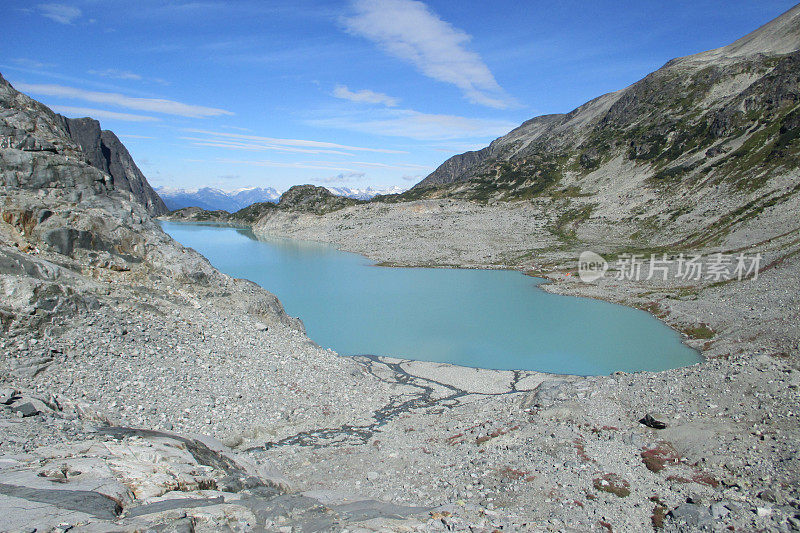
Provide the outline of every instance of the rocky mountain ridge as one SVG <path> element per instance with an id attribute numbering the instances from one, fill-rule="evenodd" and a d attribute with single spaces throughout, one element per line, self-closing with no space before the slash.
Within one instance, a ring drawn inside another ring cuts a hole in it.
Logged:
<path id="1" fill-rule="evenodd" d="M 265 202 L 277 202 L 280 197 L 280 193 L 272 187 L 263 188 L 259 187 L 227 191 L 210 187 L 203 187 L 196 190 L 188 189 L 175 189 L 163 187 L 159 187 L 155 189 L 162 198 L 170 211 L 174 211 L 189 207 L 194 207 L 210 211 L 222 210 L 232 213 L 256 203 Z"/>
<path id="2" fill-rule="evenodd" d="M 133 160 L 127 149 L 113 132 L 109 130 L 102 130 L 98 121 L 91 118 L 68 118 L 58 115 L 67 134 L 80 148 L 86 157 L 86 161 L 94 167 L 110 175 L 115 189 L 130 192 L 137 201 L 143 205 L 151 216 L 158 216 L 164 214 L 169 211 L 163 201 L 150 185 L 143 174 Z"/>
<path id="3" fill-rule="evenodd" d="M 206 211 L 225 211 L 232 214 L 257 203 L 272 202 L 279 202 L 282 193 L 271 187 L 264 188 L 256 187 L 251 187 L 229 191 L 208 187 L 204 187 L 196 190 L 184 189 L 172 189 L 164 187 L 157 187 L 156 191 L 162 198 L 170 210 L 174 211 L 188 207 L 199 208 Z M 359 200 L 369 200 L 379 195 L 398 194 L 405 190 L 399 187 L 379 188 L 368 187 L 364 188 L 334 187 L 323 187 L 337 196 Z"/>
<path id="4" fill-rule="evenodd" d="M 318 216 L 340 210 L 346 207 L 362 204 L 362 200 L 336 195 L 327 188 L 308 184 L 294 186 L 281 195 L 279 202 L 258 202 L 232 213 L 222 210 L 208 210 L 198 207 L 187 207 L 176 210 L 161 218 L 176 221 L 207 222 L 238 225 L 252 225 L 273 212 L 312 214 Z"/>
<path id="5" fill-rule="evenodd" d="M 644 129 L 645 123 L 634 122 L 646 116 L 652 125 L 662 118 L 669 118 L 653 135 L 663 135 L 676 126 L 686 126 L 677 118 L 682 114 L 703 114 L 698 118 L 710 120 L 711 136 L 706 142 L 717 145 L 727 130 L 732 116 L 753 111 L 762 106 L 775 111 L 796 100 L 796 79 L 789 74 L 796 71 L 796 54 L 800 48 L 800 6 L 796 6 L 776 19 L 733 43 L 721 48 L 671 60 L 662 68 L 627 88 L 598 97 L 568 113 L 539 116 L 527 121 L 508 134 L 495 140 L 487 148 L 451 157 L 413 188 L 421 189 L 479 178 L 489 162 L 512 161 L 539 154 L 545 149 L 559 153 L 566 148 L 583 149 L 577 156 L 581 168 L 597 167 L 595 137 L 604 137 L 607 144 L 619 130 Z M 673 142 L 669 146 L 670 152 L 651 153 L 651 157 L 664 155 L 674 159 L 696 147 Z M 632 148 L 634 158 L 645 160 L 646 149 L 633 143 L 622 148 Z M 760 89 L 773 92 L 758 100 L 757 94 Z M 749 116 L 751 128 L 759 122 Z M 740 135 L 749 129 L 740 127 L 736 132 Z M 679 92 L 681 84 L 689 91 Z M 671 137 L 681 137 L 676 130 Z"/>
<path id="6" fill-rule="evenodd" d="M 800 5 L 729 46 L 670 61 L 664 67 L 624 89 L 601 96 L 568 113 L 535 117 L 481 150 L 454 156 L 406 193 L 391 201 L 452 197 L 487 203 L 522 200 L 543 206 L 555 233 L 562 232 L 565 220 L 580 237 L 581 227 L 623 228 L 639 237 L 630 243 L 641 248 L 670 244 L 676 249 L 701 241 L 710 233 L 719 244 L 731 230 L 731 216 L 742 223 L 752 220 L 767 208 L 782 203 L 797 194 L 800 183 Z"/>

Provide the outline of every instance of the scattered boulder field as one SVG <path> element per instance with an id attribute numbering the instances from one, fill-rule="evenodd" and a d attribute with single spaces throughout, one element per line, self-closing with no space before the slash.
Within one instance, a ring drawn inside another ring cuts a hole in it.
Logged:
<path id="1" fill-rule="evenodd" d="M 672 61 L 637 84 L 588 103 L 570 114 L 535 118 L 482 151 L 456 157 L 408 192 L 365 201 L 342 198 L 309 185 L 292 188 L 277 203 L 256 204 L 234 214 L 189 208 L 169 214 L 169 218 L 250 226 L 256 236 L 276 235 L 324 241 L 390 265 L 514 268 L 550 279 L 544 290 L 613 301 L 647 310 L 672 327 L 705 356 L 702 364 L 660 372 L 615 373 L 609 376 L 559 376 L 527 371 L 493 371 L 373 356 L 341 357 L 308 339 L 301 320 L 287 315 L 276 297 L 253 283 L 227 276 L 165 234 L 153 218 L 167 211 L 117 138 L 90 119 L 66 119 L 17 91 L 0 76 L 0 511 L 0 531 L 752 531 L 800 531 L 800 262 L 797 109 L 800 6 L 728 47 Z M 612 262 L 625 254 L 763 254 L 759 275 L 730 280 L 622 279 L 615 271 L 591 284 L 577 279 L 577 256 L 589 248 Z"/>

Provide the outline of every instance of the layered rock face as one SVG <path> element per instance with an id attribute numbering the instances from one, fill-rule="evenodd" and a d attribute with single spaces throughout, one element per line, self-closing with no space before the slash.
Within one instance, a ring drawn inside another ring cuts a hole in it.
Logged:
<path id="1" fill-rule="evenodd" d="M 130 192 L 134 198 L 143 205 L 151 216 L 157 216 L 167 213 L 168 209 L 162 200 L 149 184 L 144 176 L 133 160 L 128 151 L 115 134 L 108 130 L 101 130 L 99 121 L 89 118 L 70 119 L 59 115 L 65 129 L 69 136 L 81 149 L 92 166 L 110 175 L 115 189 Z"/>
<path id="2" fill-rule="evenodd" d="M 150 284 L 161 278 L 189 281 L 219 288 L 231 286 L 231 279 L 218 273 L 201 255 L 184 248 L 170 239 L 150 217 L 151 212 L 164 212 L 165 208 L 114 133 L 100 130 L 98 122 L 91 119 L 70 120 L 54 113 L 45 106 L 20 93 L 0 77 L 0 193 L 3 199 L 0 208 L 0 280 L 5 296 L 0 306 L 3 327 L 6 331 L 44 325 L 57 311 L 74 312 L 97 299 L 91 278 L 106 272 L 124 273 L 132 282 Z M 264 291 L 255 300 L 245 304 L 243 308 L 261 309 L 269 319 L 300 327 L 299 323 L 286 316 L 276 298 Z"/>
<path id="3" fill-rule="evenodd" d="M 4 171 L 0 177 L 0 186 L 27 189 L 60 189 L 69 193 L 75 202 L 83 197 L 111 191 L 127 194 L 129 198 L 141 204 L 149 214 L 156 216 L 168 211 L 133 161 L 127 150 L 112 132 L 100 130 L 99 123 L 92 119 L 68 119 L 54 113 L 47 107 L 17 91 L 0 75 L 0 147 L 3 151 Z M 85 162 L 89 163 L 97 172 L 86 168 Z"/>

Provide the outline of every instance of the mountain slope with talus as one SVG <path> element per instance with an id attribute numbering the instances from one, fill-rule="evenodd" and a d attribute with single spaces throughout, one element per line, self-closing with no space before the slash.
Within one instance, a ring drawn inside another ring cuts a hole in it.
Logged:
<path id="1" fill-rule="evenodd" d="M 531 119 L 483 149 L 452 157 L 409 191 L 393 200 L 450 197 L 488 202 L 524 200 L 553 203 L 555 217 L 571 212 L 582 222 L 592 220 L 601 224 L 645 220 L 653 235 L 668 227 L 671 236 L 676 228 L 689 241 L 703 233 L 716 232 L 722 224 L 729 230 L 735 220 L 746 221 L 768 208 L 782 203 L 798 192 L 800 160 L 800 5 L 728 46 L 674 60 L 629 87 L 599 97 L 566 114 L 545 115 Z"/>

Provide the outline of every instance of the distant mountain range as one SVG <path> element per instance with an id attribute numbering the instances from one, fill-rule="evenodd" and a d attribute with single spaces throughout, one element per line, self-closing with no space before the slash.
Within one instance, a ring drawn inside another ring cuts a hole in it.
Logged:
<path id="1" fill-rule="evenodd" d="M 224 210 L 230 212 L 235 212 L 256 202 L 276 202 L 280 197 L 280 192 L 271 187 L 263 188 L 258 187 L 241 189 L 227 192 L 216 188 L 206 187 L 194 190 L 186 189 L 174 189 L 159 187 L 155 189 L 166 205 L 172 211 L 186 207 L 199 207 L 206 210 Z"/>
<path id="2" fill-rule="evenodd" d="M 194 190 L 188 189 L 173 189 L 159 186 L 156 191 L 163 200 L 168 209 L 172 211 L 186 207 L 198 207 L 208 211 L 219 210 L 224 210 L 232 213 L 258 202 L 278 202 L 282 193 L 271 187 L 262 188 L 258 187 L 244 188 L 231 191 L 224 191 L 216 188 L 206 187 Z M 327 187 L 334 195 L 363 200 L 370 199 L 379 194 L 395 194 L 403 192 L 403 188 L 397 186 L 383 189 L 370 187 L 363 188 Z"/>
<path id="3" fill-rule="evenodd" d="M 369 200 L 377 195 L 396 194 L 404 192 L 407 188 L 395 186 L 387 188 L 376 188 L 370 187 L 353 189 L 345 187 L 325 187 L 335 195 L 362 200 Z"/>

